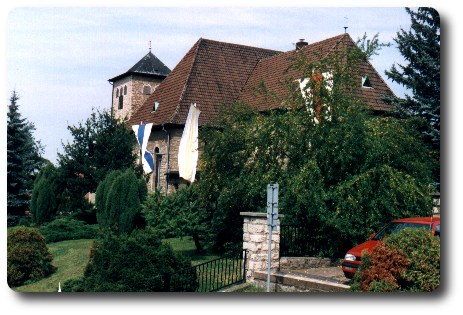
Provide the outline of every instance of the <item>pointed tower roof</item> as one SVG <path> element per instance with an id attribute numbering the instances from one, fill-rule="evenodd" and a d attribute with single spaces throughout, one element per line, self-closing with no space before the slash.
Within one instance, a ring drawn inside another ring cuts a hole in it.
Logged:
<path id="1" fill-rule="evenodd" d="M 132 67 L 126 72 L 122 74 L 108 80 L 110 82 L 114 82 L 123 78 L 130 75 L 135 74 L 148 76 L 152 76 L 164 78 L 170 74 L 171 70 L 161 61 L 153 54 L 152 54 L 150 50 L 148 54 L 147 54 Z"/>

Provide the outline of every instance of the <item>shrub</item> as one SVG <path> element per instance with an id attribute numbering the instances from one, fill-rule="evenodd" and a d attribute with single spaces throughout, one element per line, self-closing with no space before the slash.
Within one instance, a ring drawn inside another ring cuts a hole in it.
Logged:
<path id="1" fill-rule="evenodd" d="M 43 167 L 34 182 L 34 187 L 32 193 L 30 209 L 31 209 L 32 221 L 35 223 L 40 224 L 51 221 L 56 213 L 58 204 L 56 197 L 57 193 L 56 181 L 57 175 L 57 169 L 50 163 Z"/>
<path id="2" fill-rule="evenodd" d="M 16 287 L 22 285 L 27 281 L 34 281 L 45 277 L 53 273 L 57 269 L 51 264 L 52 256 L 49 252 L 44 238 L 40 233 L 38 229 L 25 227 L 17 227 L 10 231 L 7 238 L 7 280 L 10 287 Z"/>
<path id="3" fill-rule="evenodd" d="M 371 255 L 366 254 L 361 258 L 364 260 L 360 274 L 361 281 L 360 286 L 360 290 L 365 291 L 381 292 L 388 291 L 396 291 L 399 287 L 398 280 L 409 265 L 407 259 L 401 251 L 393 247 L 392 248 L 381 242 L 374 250 Z"/>
<path id="4" fill-rule="evenodd" d="M 20 216 L 16 215 L 12 215 L 8 214 L 7 217 L 7 227 L 13 227 L 18 225 L 19 224 Z"/>
<path id="5" fill-rule="evenodd" d="M 97 207 L 97 218 L 100 226 L 122 233 L 130 233 L 135 227 L 144 227 L 144 221 L 141 215 L 141 205 L 146 198 L 147 192 L 146 181 L 142 178 L 137 178 L 133 169 L 128 169 L 123 172 L 114 172 L 110 173 L 97 189 L 96 203 Z"/>
<path id="6" fill-rule="evenodd" d="M 96 191 L 95 206 L 97 209 L 97 219 L 98 223 L 102 226 L 109 226 L 109 218 L 110 218 L 107 206 L 108 193 L 115 179 L 123 173 L 119 169 L 114 171 L 110 172 L 98 186 Z"/>
<path id="7" fill-rule="evenodd" d="M 427 216 L 432 208 L 431 199 L 427 191 L 427 187 L 418 183 L 414 178 L 388 165 L 380 165 L 350 179 L 331 189 L 329 199 L 335 209 L 327 219 L 327 224 L 332 227 L 328 230 L 331 240 L 330 245 L 334 250 L 334 257 L 340 257 L 355 244 L 363 242 L 368 236 L 381 228 L 381 222 L 387 222 L 393 219 L 418 216 Z"/>
<path id="8" fill-rule="evenodd" d="M 370 255 L 366 254 L 362 256 L 362 264 L 358 274 L 354 278 L 351 289 L 355 291 L 385 292 L 398 291 L 430 292 L 438 288 L 440 281 L 440 239 L 430 235 L 429 231 L 422 229 L 406 229 L 385 239 L 384 242 L 380 242 Z"/>
<path id="9" fill-rule="evenodd" d="M 192 236 L 198 253 L 204 250 L 202 242 L 208 239 L 208 233 L 207 214 L 200 205 L 197 189 L 197 185 L 195 183 L 187 187 L 183 187 L 174 193 L 164 196 L 157 189 L 154 193 L 150 194 L 142 206 L 142 212 L 147 223 L 151 226 L 155 228 L 158 233 L 164 238 Z"/>
<path id="10" fill-rule="evenodd" d="M 101 240 L 95 242 L 91 250 L 91 256 L 83 277 L 63 283 L 63 291 L 86 292 L 158 292 L 164 290 L 164 275 L 182 269 L 190 267 L 191 263 L 181 256 L 174 253 L 169 245 L 161 243 L 157 235 L 150 230 L 136 230 L 130 235 L 125 234 L 117 235 L 112 233 L 108 234 Z M 195 274 L 190 274 L 187 283 L 196 283 Z M 194 292 L 195 286 L 189 286 L 186 290 Z M 178 286 L 173 290 L 181 290 Z"/>
<path id="11" fill-rule="evenodd" d="M 406 271 L 402 276 L 401 290 L 412 291 L 423 291 L 430 292 L 435 290 L 439 287 L 440 281 L 440 238 L 432 235 L 424 229 L 414 230 L 410 229 L 396 235 L 392 235 L 385 240 L 386 244 L 391 247 L 395 247 L 402 251 L 410 263 Z"/>
<path id="12" fill-rule="evenodd" d="M 44 237 L 47 243 L 57 242 L 66 240 L 87 239 L 92 239 L 96 237 L 98 233 L 99 229 L 99 225 L 89 225 L 82 221 L 77 220 L 72 218 L 61 218 L 53 221 L 40 227 L 40 231 Z"/>

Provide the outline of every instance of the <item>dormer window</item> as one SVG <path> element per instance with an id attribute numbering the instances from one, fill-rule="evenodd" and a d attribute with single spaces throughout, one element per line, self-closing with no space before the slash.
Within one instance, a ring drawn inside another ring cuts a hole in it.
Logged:
<path id="1" fill-rule="evenodd" d="M 159 105 L 159 103 L 158 102 L 154 102 L 154 106 L 153 107 L 152 112 L 155 112 L 157 109 Z"/>
<path id="2" fill-rule="evenodd" d="M 372 86 L 370 80 L 368 76 L 362 76 L 362 88 L 372 88 Z"/>

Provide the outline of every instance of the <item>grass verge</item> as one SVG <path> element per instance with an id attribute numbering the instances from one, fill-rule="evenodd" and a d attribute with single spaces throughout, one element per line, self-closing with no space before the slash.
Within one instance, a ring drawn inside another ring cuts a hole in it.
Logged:
<path id="1" fill-rule="evenodd" d="M 93 240 L 89 239 L 82 239 L 80 240 L 70 240 L 47 244 L 49 249 L 54 258 L 52 264 L 57 267 L 57 271 L 48 277 L 35 282 L 12 289 L 17 292 L 58 292 L 59 281 L 62 285 L 67 280 L 82 276 L 88 261 L 89 251 Z M 174 251 L 191 259 L 193 265 L 197 265 L 220 257 L 209 252 L 197 253 L 192 237 L 184 237 L 180 238 L 170 238 L 162 241 L 171 245 Z"/>
<path id="2" fill-rule="evenodd" d="M 56 272 L 48 277 L 33 283 L 14 288 L 12 290 L 19 292 L 57 292 L 60 281 L 62 285 L 67 280 L 75 278 L 82 275 L 85 269 L 89 256 L 89 251 L 93 240 L 87 239 L 83 239 L 81 240 L 72 240 L 53 243 L 48 245 L 50 251 L 54 258 L 52 264 L 57 268 Z"/>
<path id="3" fill-rule="evenodd" d="M 197 253 L 195 245 L 192 237 L 182 237 L 180 238 L 170 238 L 162 240 L 171 245 L 173 250 L 173 251 L 191 259 L 192 265 L 196 265 L 215 259 L 221 257 L 206 251 L 202 253 Z"/>

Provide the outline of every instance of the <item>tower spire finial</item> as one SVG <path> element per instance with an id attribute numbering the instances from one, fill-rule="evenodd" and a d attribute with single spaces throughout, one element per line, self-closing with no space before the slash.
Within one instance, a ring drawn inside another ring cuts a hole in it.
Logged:
<path id="1" fill-rule="evenodd" d="M 149 42 L 149 52 L 151 52 L 151 39 Z"/>
<path id="2" fill-rule="evenodd" d="M 345 27 L 344 25 L 345 34 L 347 32 L 348 24 L 348 18 L 346 17 L 344 17 L 345 21 Z"/>

